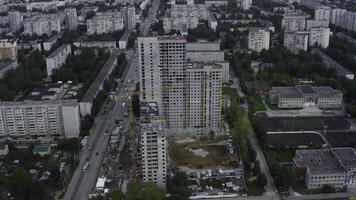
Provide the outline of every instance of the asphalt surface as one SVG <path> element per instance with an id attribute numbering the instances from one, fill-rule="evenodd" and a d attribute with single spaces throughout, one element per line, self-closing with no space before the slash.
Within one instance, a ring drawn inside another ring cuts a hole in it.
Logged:
<path id="1" fill-rule="evenodd" d="M 127 92 L 124 86 L 125 84 L 128 88 L 133 87 L 138 78 L 137 69 L 137 58 L 136 51 L 137 45 L 135 45 L 135 53 L 129 51 L 127 54 L 128 65 L 125 70 L 122 77 L 123 83 L 119 84 L 115 93 L 118 98 L 107 105 L 103 105 L 101 111 L 95 119 L 95 121 L 89 135 L 87 144 L 92 144 L 92 147 L 89 151 L 88 147 L 84 147 L 80 153 L 80 161 L 68 186 L 63 200 L 87 200 L 89 194 L 95 186 L 100 168 L 106 151 L 115 119 L 125 119 L 124 114 L 127 108 L 123 108 L 123 103 L 127 104 Z M 142 35 L 147 35 L 150 27 L 154 22 L 159 5 L 158 0 L 153 0 L 151 8 L 147 17 L 141 25 L 141 31 Z M 82 169 L 87 160 L 90 163 L 88 169 L 84 172 Z M 127 129 L 127 124 L 124 123 L 124 129 Z M 127 122 L 127 120 L 123 120 Z"/>

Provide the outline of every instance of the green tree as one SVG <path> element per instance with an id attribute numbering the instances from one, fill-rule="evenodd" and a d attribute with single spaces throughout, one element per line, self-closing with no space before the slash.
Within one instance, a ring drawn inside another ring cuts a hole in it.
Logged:
<path id="1" fill-rule="evenodd" d="M 67 139 L 60 139 L 58 142 L 58 149 L 59 149 L 63 151 L 74 153 L 79 151 L 80 149 L 80 143 L 78 138 L 69 138 Z"/>
<path id="2" fill-rule="evenodd" d="M 256 180 L 259 187 L 265 187 L 267 183 L 267 179 L 265 174 L 264 173 L 260 173 L 257 177 L 257 178 Z"/>
<path id="3" fill-rule="evenodd" d="M 330 185 L 323 185 L 321 189 L 320 190 L 321 193 L 333 193 L 337 190 L 335 188 Z"/>
<path id="4" fill-rule="evenodd" d="M 164 189 L 158 187 L 158 186 L 151 182 L 143 182 L 145 183 L 132 181 L 128 184 L 127 188 L 127 192 L 126 194 L 127 200 L 161 200 L 165 199 L 165 193 Z"/>
<path id="5" fill-rule="evenodd" d="M 190 194 L 191 196 L 191 191 L 188 187 L 188 178 L 185 172 L 179 171 L 177 172 L 176 172 L 172 179 L 169 181 L 168 186 L 168 191 L 170 194 L 169 200 L 184 200 L 189 199 Z"/>

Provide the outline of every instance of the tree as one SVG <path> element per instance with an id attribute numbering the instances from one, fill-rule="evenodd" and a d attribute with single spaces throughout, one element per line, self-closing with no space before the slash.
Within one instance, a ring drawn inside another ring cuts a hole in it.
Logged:
<path id="1" fill-rule="evenodd" d="M 140 117 L 140 103 L 139 96 L 136 94 L 132 96 L 132 108 L 133 112 L 136 117 Z"/>
<path id="2" fill-rule="evenodd" d="M 184 200 L 189 199 L 190 194 L 191 196 L 191 191 L 188 187 L 188 178 L 185 172 L 179 171 L 177 172 L 176 172 L 172 179 L 169 182 L 167 187 L 170 194 L 169 200 Z"/>
<path id="3" fill-rule="evenodd" d="M 267 183 L 267 179 L 265 174 L 264 173 L 260 173 L 257 177 L 257 178 L 256 180 L 259 187 L 265 187 Z"/>
<path id="4" fill-rule="evenodd" d="M 210 140 L 213 140 L 215 136 L 215 134 L 213 130 L 210 130 L 209 132 L 209 136 Z"/>
<path id="5" fill-rule="evenodd" d="M 126 200 L 126 196 L 125 195 L 121 190 L 117 189 L 114 189 L 110 191 L 108 195 L 110 199 L 111 200 Z"/>
<path id="6" fill-rule="evenodd" d="M 70 138 L 66 139 L 60 139 L 58 142 L 58 149 L 68 152 L 75 153 L 73 152 L 78 152 L 80 150 L 80 146 L 79 139 L 77 138 Z"/>
<path id="7" fill-rule="evenodd" d="M 130 181 L 127 187 L 127 192 L 126 194 L 127 200 L 161 200 L 165 199 L 165 193 L 164 189 L 158 187 L 158 186 L 151 182 L 147 182 L 141 183 L 143 182 Z"/>
<path id="8" fill-rule="evenodd" d="M 322 192 L 320 193 L 333 193 L 337 190 L 335 188 L 330 185 L 323 185 L 320 191 Z"/>

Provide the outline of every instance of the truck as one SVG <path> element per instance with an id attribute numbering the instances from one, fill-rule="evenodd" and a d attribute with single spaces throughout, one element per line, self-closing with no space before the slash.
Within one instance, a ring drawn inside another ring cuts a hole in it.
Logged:
<path id="1" fill-rule="evenodd" d="M 82 170 L 84 172 L 86 172 L 89 166 L 89 161 L 86 161 L 86 162 L 83 167 Z"/>

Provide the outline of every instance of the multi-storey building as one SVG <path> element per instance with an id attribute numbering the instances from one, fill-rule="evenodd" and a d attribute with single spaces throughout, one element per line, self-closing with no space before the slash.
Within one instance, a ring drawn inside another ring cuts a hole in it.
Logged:
<path id="1" fill-rule="evenodd" d="M 330 23 L 337 26 L 344 27 L 345 27 L 345 14 L 347 11 L 348 10 L 336 8 L 331 10 Z"/>
<path id="2" fill-rule="evenodd" d="M 66 28 L 69 30 L 76 30 L 78 26 L 78 22 L 77 11 L 75 8 L 71 8 L 66 11 Z"/>
<path id="3" fill-rule="evenodd" d="M 297 54 L 300 50 L 307 51 L 308 47 L 308 32 L 303 32 L 300 31 L 296 32 L 285 32 L 284 35 L 284 45 L 287 49 L 293 53 Z"/>
<path id="4" fill-rule="evenodd" d="M 100 13 L 96 13 L 96 16 L 88 20 L 87 21 L 87 34 L 90 35 L 98 34 L 102 34 L 123 30 L 124 26 L 124 20 L 122 16 L 122 13 L 118 12 L 102 12 Z"/>
<path id="5" fill-rule="evenodd" d="M 168 159 L 167 156 L 167 144 L 164 129 L 163 123 L 141 123 L 141 135 L 140 140 L 142 173 L 144 181 L 149 181 L 153 182 L 159 186 L 164 187 L 166 186 L 167 164 Z"/>
<path id="6" fill-rule="evenodd" d="M 317 28 L 312 28 L 310 29 L 309 40 L 309 46 L 313 46 L 315 45 L 319 46 L 323 48 L 327 48 L 329 46 L 330 34 L 330 28 L 320 27 L 315 27 Z"/>
<path id="7" fill-rule="evenodd" d="M 224 53 L 220 48 L 220 42 L 210 42 L 202 40 L 201 40 L 197 42 L 188 42 L 186 45 L 186 57 L 188 62 L 200 62 L 210 64 L 214 63 L 222 66 L 223 70 L 223 81 L 227 82 L 228 80 L 229 82 L 229 62 L 225 61 L 224 57 Z"/>
<path id="8" fill-rule="evenodd" d="M 293 159 L 293 164 L 296 174 L 296 179 L 304 179 L 305 185 L 308 189 L 316 189 L 321 188 L 325 185 L 329 185 L 336 188 L 342 188 L 346 186 L 349 189 L 356 189 L 356 153 L 355 149 L 347 147 L 343 147 L 341 148 L 320 149 L 312 150 L 297 150 Z"/>
<path id="9" fill-rule="evenodd" d="M 310 31 L 311 28 L 323 27 L 328 28 L 329 26 L 329 21 L 327 20 L 322 21 L 318 20 L 306 20 L 306 31 Z"/>
<path id="10" fill-rule="evenodd" d="M 314 11 L 314 19 L 318 21 L 329 21 L 330 19 L 331 12 L 331 8 L 327 6 L 317 6 Z"/>
<path id="11" fill-rule="evenodd" d="M 21 16 L 19 11 L 15 11 L 13 12 L 9 12 L 8 14 L 9 26 L 10 30 L 12 33 L 16 33 L 20 31 L 21 27 Z"/>
<path id="12" fill-rule="evenodd" d="M 30 35 L 35 35 L 40 36 L 44 34 L 47 34 L 48 36 L 52 35 L 53 32 L 58 33 L 61 31 L 60 20 L 59 16 L 56 14 L 47 14 L 45 15 L 38 15 L 24 19 L 23 21 L 24 29 L 24 33 Z"/>
<path id="13" fill-rule="evenodd" d="M 248 40 L 248 48 L 252 50 L 257 52 L 261 52 L 263 49 L 268 50 L 270 45 L 270 33 L 268 30 L 260 29 L 252 29 L 249 31 Z"/>
<path id="14" fill-rule="evenodd" d="M 0 39 L 0 60 L 8 59 L 13 60 L 17 60 L 17 41 L 15 40 L 2 39 L 1 41 Z"/>
<path id="15" fill-rule="evenodd" d="M 327 87 L 304 85 L 298 85 L 294 87 L 273 87 L 269 94 L 269 99 L 272 104 L 276 104 L 280 108 L 301 108 L 311 106 L 315 106 L 321 109 L 338 109 L 342 108 L 343 104 L 343 94 L 341 91 L 332 89 L 331 87 Z"/>
<path id="16" fill-rule="evenodd" d="M 222 121 L 221 117 L 222 105 L 222 86 L 223 70 L 220 65 L 214 64 L 195 63 L 193 64 L 189 64 L 186 70 L 186 82 L 187 86 L 186 93 L 186 97 L 189 101 L 186 107 L 186 119 L 187 127 L 195 128 L 201 131 L 201 134 L 214 130 L 214 131 L 219 130 Z"/>
<path id="17" fill-rule="evenodd" d="M 241 8 L 244 10 L 249 10 L 252 4 L 252 0 L 241 0 Z"/>
<path id="18" fill-rule="evenodd" d="M 298 16 L 292 15 L 284 15 L 282 21 L 282 29 L 287 32 L 302 31 L 304 31 L 306 22 L 306 16 L 301 15 L 303 16 L 297 15 Z"/>
<path id="19" fill-rule="evenodd" d="M 33 101 L 11 102 L 0 102 L 0 137 L 16 137 L 39 136 L 53 136 L 55 135 L 67 137 L 79 137 L 80 125 L 79 106 L 77 100 L 59 100 L 57 101 L 45 100 L 43 101 Z"/>
<path id="20" fill-rule="evenodd" d="M 51 76 L 53 72 L 54 69 L 58 69 L 66 62 L 66 58 L 71 54 L 71 48 L 70 44 L 63 44 L 47 57 L 46 60 L 47 76 Z"/>
<path id="21" fill-rule="evenodd" d="M 167 131 L 173 133 L 179 133 L 186 132 L 200 134 L 202 133 L 202 127 L 190 127 L 187 123 L 186 112 L 187 105 L 190 103 L 190 99 L 186 97 L 186 91 L 188 86 L 186 78 L 187 74 L 186 53 L 186 39 L 179 37 L 140 37 L 138 40 L 139 63 L 140 81 L 140 89 L 142 92 L 140 98 L 141 101 L 152 102 L 157 102 L 158 106 L 161 111 L 167 127 Z M 222 113 L 214 113 L 218 115 Z M 215 118 L 219 118 L 217 115 Z"/>
<path id="22" fill-rule="evenodd" d="M 136 24 L 136 20 L 135 7 L 131 6 L 129 6 L 128 8 L 127 6 L 126 13 L 126 18 L 125 22 L 126 20 L 125 26 L 128 28 L 126 29 L 131 29 L 135 28 Z"/>

